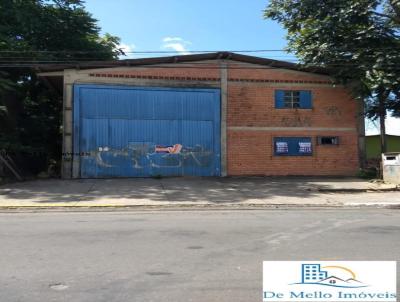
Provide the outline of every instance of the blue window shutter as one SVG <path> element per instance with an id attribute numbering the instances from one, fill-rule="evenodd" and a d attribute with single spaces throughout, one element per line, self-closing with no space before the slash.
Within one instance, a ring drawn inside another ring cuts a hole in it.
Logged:
<path id="1" fill-rule="evenodd" d="M 284 108 L 284 91 L 282 90 L 275 90 L 275 108 Z"/>
<path id="2" fill-rule="evenodd" d="M 312 109 L 312 96 L 311 91 L 300 91 L 300 108 L 305 109 Z"/>

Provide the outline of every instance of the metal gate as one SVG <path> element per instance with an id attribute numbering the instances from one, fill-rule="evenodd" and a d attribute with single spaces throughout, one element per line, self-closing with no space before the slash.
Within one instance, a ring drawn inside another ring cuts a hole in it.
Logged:
<path id="1" fill-rule="evenodd" d="M 74 151 L 75 161 L 79 164 L 80 178 L 131 177 L 184 176 L 220 176 L 220 91 L 216 89 L 196 89 L 162 88 L 94 85 L 74 85 Z"/>

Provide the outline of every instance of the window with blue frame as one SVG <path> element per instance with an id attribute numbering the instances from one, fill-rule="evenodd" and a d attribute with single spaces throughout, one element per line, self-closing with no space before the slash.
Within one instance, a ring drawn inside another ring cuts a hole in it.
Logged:
<path id="1" fill-rule="evenodd" d="M 275 108 L 280 109 L 312 109 L 312 95 L 311 91 L 301 90 L 275 90 Z"/>
<path id="2" fill-rule="evenodd" d="M 275 137 L 274 140 L 274 154 L 277 156 L 311 156 L 313 152 L 312 140 L 311 137 Z"/>

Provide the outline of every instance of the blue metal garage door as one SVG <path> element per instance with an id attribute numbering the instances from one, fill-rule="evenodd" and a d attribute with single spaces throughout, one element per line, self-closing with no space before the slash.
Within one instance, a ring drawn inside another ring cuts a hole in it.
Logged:
<path id="1" fill-rule="evenodd" d="M 74 85 L 74 153 L 79 154 L 80 176 L 84 178 L 123 177 L 180 176 L 186 175 L 195 176 L 220 176 L 220 93 L 218 89 L 195 89 L 161 88 L 91 85 Z"/>

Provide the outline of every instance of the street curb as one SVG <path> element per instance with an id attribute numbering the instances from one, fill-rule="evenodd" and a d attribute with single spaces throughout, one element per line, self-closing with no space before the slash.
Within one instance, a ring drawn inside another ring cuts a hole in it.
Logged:
<path id="1" fill-rule="evenodd" d="M 326 193 L 370 193 L 389 192 L 393 192 L 400 191 L 400 189 L 399 187 L 395 187 L 393 188 L 385 188 L 377 189 L 373 188 L 361 189 L 333 189 L 317 188 L 316 191 Z"/>
<path id="2" fill-rule="evenodd" d="M 285 209 L 310 209 L 314 208 L 323 209 L 353 209 L 357 208 L 360 209 L 364 208 L 369 209 L 373 208 L 384 209 L 400 209 L 400 204 L 386 204 L 375 203 L 371 204 L 321 204 L 255 204 L 215 205 L 211 204 L 193 205 L 114 205 L 79 206 L 74 205 L 72 206 L 0 206 L 0 212 L 17 211 L 25 211 L 23 210 L 32 211 L 118 211 L 122 210 L 135 211 L 170 211 L 205 210 L 240 210 Z"/>

